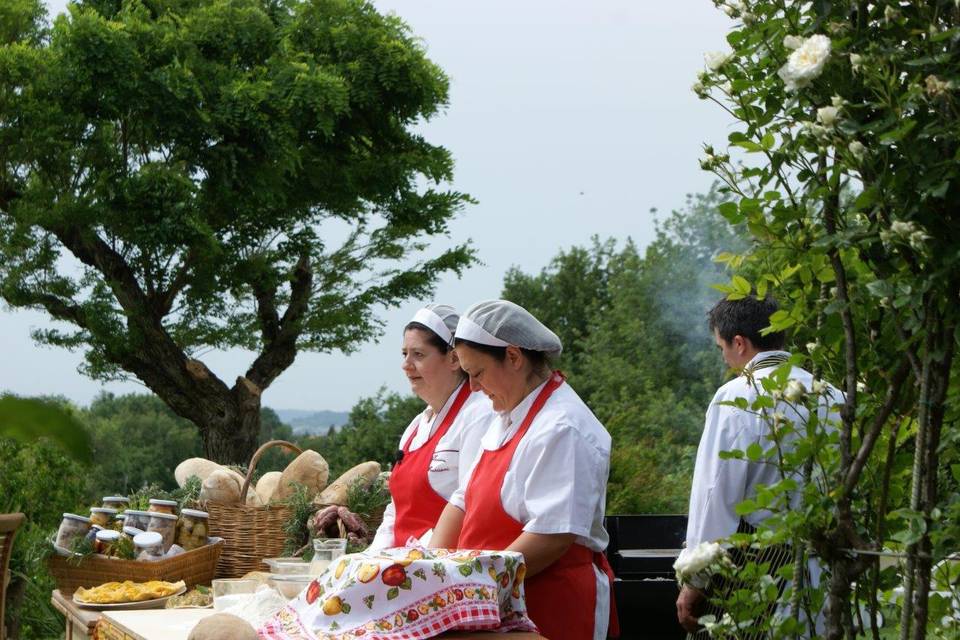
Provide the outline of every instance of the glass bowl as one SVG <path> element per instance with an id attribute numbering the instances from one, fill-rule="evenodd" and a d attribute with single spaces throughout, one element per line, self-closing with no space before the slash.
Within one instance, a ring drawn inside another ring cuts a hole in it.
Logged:
<path id="1" fill-rule="evenodd" d="M 273 558 L 268 558 L 261 561 L 270 567 L 270 573 L 277 575 L 304 575 L 309 573 L 309 564 L 305 562 L 302 558 L 294 557 L 277 557 Z"/>
<path id="2" fill-rule="evenodd" d="M 269 584 L 288 600 L 295 598 L 314 580 L 314 576 L 306 575 L 271 574 L 269 578 Z"/>

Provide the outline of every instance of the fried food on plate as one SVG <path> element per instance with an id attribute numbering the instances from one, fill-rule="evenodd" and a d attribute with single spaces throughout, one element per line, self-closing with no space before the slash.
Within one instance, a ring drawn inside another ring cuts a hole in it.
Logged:
<path id="1" fill-rule="evenodd" d="M 140 583 L 126 581 L 124 582 L 109 582 L 90 589 L 78 588 L 75 593 L 75 599 L 81 602 L 89 604 L 114 604 L 144 601 L 166 597 L 178 592 L 186 586 L 184 581 L 179 581 L 175 583 L 160 581 L 152 581 Z"/>

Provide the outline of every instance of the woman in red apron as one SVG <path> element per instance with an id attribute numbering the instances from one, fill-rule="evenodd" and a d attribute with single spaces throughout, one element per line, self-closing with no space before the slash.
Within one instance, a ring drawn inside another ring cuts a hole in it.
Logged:
<path id="1" fill-rule="evenodd" d="M 479 449 L 479 441 L 494 416 L 489 400 L 482 394 L 472 392 L 452 347 L 453 335 L 459 316 L 451 306 L 430 304 L 419 310 L 405 327 L 402 349 L 403 358 L 402 369 L 410 381 L 412 391 L 427 403 L 427 408 L 415 418 L 402 436 L 389 484 L 392 500 L 371 546 L 375 549 L 404 546 L 411 537 L 419 539 L 432 531 L 451 494 L 469 477 L 469 467 Z"/>
<path id="2" fill-rule="evenodd" d="M 528 613 L 544 636 L 553 640 L 598 640 L 618 634 L 612 598 L 612 573 L 603 553 L 609 539 L 603 525 L 611 436 L 559 373 L 551 370 L 549 361 L 559 355 L 562 348 L 558 337 L 524 309 L 507 301 L 497 300 L 475 304 L 461 318 L 455 334 L 456 351 L 473 389 L 486 393 L 498 415 L 481 441 L 481 451 L 468 483 L 453 494 L 437 526 L 431 546 L 494 550 L 506 549 L 523 552 L 526 565 L 525 593 Z"/>

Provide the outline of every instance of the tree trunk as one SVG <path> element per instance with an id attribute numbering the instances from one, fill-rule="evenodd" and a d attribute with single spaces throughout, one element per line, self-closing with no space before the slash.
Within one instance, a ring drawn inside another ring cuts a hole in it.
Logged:
<path id="1" fill-rule="evenodd" d="M 205 430 L 203 442 L 205 455 L 208 459 L 224 464 L 232 464 L 247 465 L 258 445 L 261 421 L 260 417 L 261 401 L 260 390 L 247 379 L 240 376 L 235 387 L 231 390 L 227 413 L 222 420 L 216 421 Z"/>

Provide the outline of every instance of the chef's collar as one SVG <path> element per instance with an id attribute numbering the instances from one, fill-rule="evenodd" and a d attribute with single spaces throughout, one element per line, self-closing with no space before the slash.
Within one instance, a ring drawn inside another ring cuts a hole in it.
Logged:
<path id="1" fill-rule="evenodd" d="M 549 378 L 532 390 L 512 411 L 497 412 L 499 419 L 493 423 L 481 440 L 481 445 L 484 449 L 491 450 L 498 448 L 516 433 L 542 388 L 549 382 Z"/>

